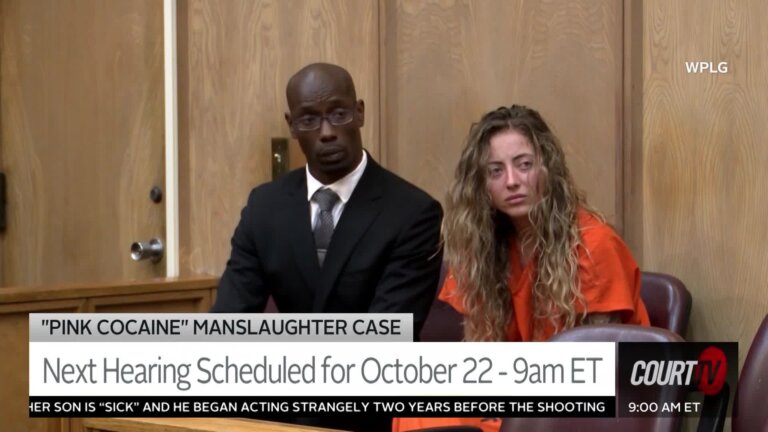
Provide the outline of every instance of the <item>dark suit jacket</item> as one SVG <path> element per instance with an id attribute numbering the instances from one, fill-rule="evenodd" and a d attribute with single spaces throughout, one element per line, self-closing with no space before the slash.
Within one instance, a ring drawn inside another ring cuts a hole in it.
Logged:
<path id="1" fill-rule="evenodd" d="M 270 295 L 280 312 L 397 313 L 414 313 L 414 336 L 419 334 L 437 290 L 442 254 L 439 248 L 439 235 L 442 212 L 440 204 L 424 192 L 381 167 L 369 156 L 365 171 L 345 207 L 337 224 L 322 269 L 318 263 L 311 226 L 305 168 L 297 169 L 277 180 L 257 187 L 252 190 L 232 239 L 232 253 L 218 287 L 217 298 L 211 312 L 263 312 Z M 384 430 L 384 421 L 379 425 L 371 419 L 365 419 L 359 425 L 321 422 L 316 425 L 358 430 Z"/>

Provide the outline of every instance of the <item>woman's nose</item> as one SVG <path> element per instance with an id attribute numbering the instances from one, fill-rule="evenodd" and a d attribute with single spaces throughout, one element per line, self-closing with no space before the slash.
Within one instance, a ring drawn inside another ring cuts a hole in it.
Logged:
<path id="1" fill-rule="evenodd" d="M 508 167 L 507 169 L 506 180 L 507 180 L 506 185 L 509 188 L 513 188 L 519 186 L 520 182 L 519 172 L 518 174 L 512 167 Z"/>

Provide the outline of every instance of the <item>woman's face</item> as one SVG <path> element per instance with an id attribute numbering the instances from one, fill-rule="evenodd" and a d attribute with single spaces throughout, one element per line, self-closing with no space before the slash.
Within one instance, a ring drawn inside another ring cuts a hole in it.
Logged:
<path id="1" fill-rule="evenodd" d="M 529 225 L 528 213 L 539 198 L 536 187 L 539 173 L 539 166 L 531 144 L 525 136 L 514 130 L 505 130 L 491 137 L 488 159 L 486 167 L 486 183 L 493 207 L 510 217 L 515 226 L 519 228 Z"/>

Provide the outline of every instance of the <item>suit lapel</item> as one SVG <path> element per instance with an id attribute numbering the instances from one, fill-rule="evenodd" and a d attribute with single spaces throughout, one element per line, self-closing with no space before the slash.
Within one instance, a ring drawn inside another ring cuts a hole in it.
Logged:
<path id="1" fill-rule="evenodd" d="M 302 169 L 302 175 L 298 176 L 297 181 L 287 184 L 287 201 L 281 216 L 283 224 L 279 224 L 287 229 L 286 237 L 293 250 L 296 264 L 305 281 L 306 285 L 311 288 L 318 286 L 317 282 L 321 276 L 311 227 L 309 203 L 307 199 L 306 174 Z M 318 293 L 314 293 L 316 299 Z"/>
<path id="2" fill-rule="evenodd" d="M 332 237 L 322 270 L 322 282 L 320 286 L 320 292 L 316 294 L 314 301 L 314 313 L 323 311 L 328 297 L 342 272 L 349 257 L 362 237 L 381 211 L 381 203 L 382 191 L 380 179 L 382 168 L 369 156 L 366 168 L 350 199 L 347 203 L 337 224 Z"/>

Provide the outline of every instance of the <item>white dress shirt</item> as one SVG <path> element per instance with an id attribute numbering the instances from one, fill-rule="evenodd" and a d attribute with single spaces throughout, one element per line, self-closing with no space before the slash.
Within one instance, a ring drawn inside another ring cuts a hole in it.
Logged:
<path id="1" fill-rule="evenodd" d="M 361 161 L 355 169 L 339 180 L 329 185 L 325 185 L 312 176 L 307 165 L 306 167 L 307 191 L 307 198 L 310 204 L 310 219 L 313 231 L 315 227 L 317 215 L 319 208 L 318 204 L 311 199 L 316 191 L 324 187 L 333 190 L 340 198 L 336 203 L 332 211 L 334 226 L 337 225 L 344 208 L 346 204 L 349 200 L 365 169 L 367 164 L 367 155 L 364 150 Z"/>

